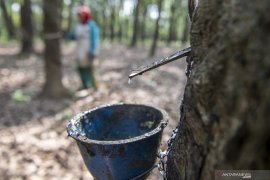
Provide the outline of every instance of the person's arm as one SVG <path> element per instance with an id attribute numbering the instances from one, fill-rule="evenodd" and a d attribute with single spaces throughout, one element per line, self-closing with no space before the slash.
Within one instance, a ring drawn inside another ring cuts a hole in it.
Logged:
<path id="1" fill-rule="evenodd" d="M 90 54 L 94 55 L 94 57 L 97 53 L 98 48 L 99 44 L 99 29 L 96 23 L 92 20 L 91 20 L 89 24 L 89 25 L 91 32 L 91 39 L 90 44 L 91 42 L 90 51 L 89 49 Z"/>
<path id="2" fill-rule="evenodd" d="M 75 40 L 76 39 L 76 35 L 75 31 L 76 27 L 73 28 L 67 33 L 65 37 L 66 39 Z"/>

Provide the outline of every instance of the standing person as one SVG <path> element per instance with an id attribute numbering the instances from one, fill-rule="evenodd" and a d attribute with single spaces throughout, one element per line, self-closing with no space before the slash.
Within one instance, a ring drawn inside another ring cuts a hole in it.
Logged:
<path id="1" fill-rule="evenodd" d="M 99 43 L 99 30 L 98 26 L 94 20 L 92 18 L 92 14 L 89 8 L 84 6 L 80 7 L 78 11 L 78 15 L 79 23 L 76 25 L 74 30 L 70 35 L 71 38 L 76 40 L 77 44 L 76 55 L 78 65 L 78 69 L 79 73 L 82 83 L 82 88 L 85 89 L 92 87 L 96 89 L 97 88 L 97 84 L 95 74 L 94 60 L 96 59 Z"/>

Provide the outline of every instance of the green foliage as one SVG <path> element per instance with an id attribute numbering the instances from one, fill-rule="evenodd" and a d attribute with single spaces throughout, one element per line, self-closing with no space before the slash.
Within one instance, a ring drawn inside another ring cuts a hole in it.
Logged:
<path id="1" fill-rule="evenodd" d="M 10 94 L 12 95 L 10 95 L 12 100 L 18 102 L 25 102 L 30 100 L 30 97 L 24 94 L 21 89 L 17 89 L 19 90 L 15 90 L 15 91 Z"/>
<path id="2" fill-rule="evenodd" d="M 69 110 L 67 110 L 63 112 L 63 119 L 70 119 L 73 115 L 71 111 Z"/>

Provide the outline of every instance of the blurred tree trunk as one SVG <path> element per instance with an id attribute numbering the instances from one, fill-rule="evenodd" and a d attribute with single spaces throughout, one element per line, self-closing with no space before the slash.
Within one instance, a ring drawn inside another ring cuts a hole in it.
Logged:
<path id="1" fill-rule="evenodd" d="M 139 33 L 139 22 L 140 6 L 142 5 L 140 5 L 142 1 L 141 0 L 137 0 L 136 6 L 134 10 L 134 14 L 133 27 L 133 31 L 132 38 L 130 46 L 132 47 L 136 46 L 137 42 L 137 40 Z"/>
<path id="2" fill-rule="evenodd" d="M 187 17 L 186 15 L 185 20 L 184 28 L 181 40 L 183 44 L 188 42 L 189 34 L 190 21 L 188 15 Z"/>
<path id="3" fill-rule="evenodd" d="M 110 25 L 110 37 L 111 41 L 113 41 L 115 36 L 115 27 L 116 23 L 115 25 L 116 17 L 116 11 L 115 13 L 116 9 L 115 5 L 112 5 L 111 8 L 111 16 L 110 20 L 111 18 Z"/>
<path id="4" fill-rule="evenodd" d="M 130 21 L 127 17 L 124 21 L 124 25 L 125 29 L 124 34 L 125 39 L 129 40 L 130 38 L 130 26 L 131 28 L 130 23 Z"/>
<path id="5" fill-rule="evenodd" d="M 168 38 L 167 42 L 170 43 L 172 41 L 176 41 L 177 39 L 177 30 L 176 26 L 177 24 L 176 9 L 181 9 L 179 8 L 181 7 L 177 6 L 177 0 L 173 0 L 173 2 L 171 4 L 170 10 L 169 27 L 169 31 Z M 180 3 L 181 3 L 180 1 L 179 5 Z"/>
<path id="6" fill-rule="evenodd" d="M 102 21 L 103 19 L 102 23 L 102 27 L 101 31 L 103 39 L 105 39 L 107 36 L 107 19 L 105 11 L 106 7 L 107 8 L 105 4 L 104 3 L 102 14 Z"/>
<path id="7" fill-rule="evenodd" d="M 21 8 L 20 12 L 21 18 L 21 53 L 23 54 L 27 54 L 31 53 L 33 46 L 32 48 L 33 40 L 33 27 L 32 18 L 31 1 L 29 0 L 23 0 L 21 3 Z"/>
<path id="8" fill-rule="evenodd" d="M 59 20 L 60 24 L 60 30 L 63 31 L 62 23 L 63 21 L 63 16 L 62 16 L 64 8 L 64 4 L 63 0 L 61 0 L 60 3 L 59 7 L 60 11 L 59 9 L 60 12 L 60 16 Z"/>
<path id="9" fill-rule="evenodd" d="M 120 3 L 118 11 L 118 29 L 119 27 L 118 32 L 118 36 L 119 42 L 122 42 L 123 32 L 123 17 L 120 16 L 120 11 L 124 11 L 123 10 L 124 3 L 123 0 L 120 0 Z"/>
<path id="10" fill-rule="evenodd" d="M 69 5 L 68 6 L 68 20 L 66 32 L 70 32 L 73 21 L 73 17 L 72 19 L 73 16 L 73 13 L 72 12 L 74 4 L 74 0 L 71 0 Z"/>
<path id="11" fill-rule="evenodd" d="M 157 42 L 157 41 L 159 37 L 159 23 L 161 16 L 161 12 L 163 0 L 158 0 L 158 18 L 156 19 L 155 32 L 153 38 L 152 47 L 151 45 L 150 54 L 148 55 L 153 56 L 154 56 L 156 50 Z"/>
<path id="12" fill-rule="evenodd" d="M 230 169 L 234 170 L 245 169 L 270 169 L 270 125 L 269 121 L 270 113 L 270 65 L 269 61 L 270 53 L 270 15 L 270 1 L 262 0 L 255 3 L 248 3 L 244 0 L 232 1 L 210 0 L 200 2 L 193 16 L 191 32 L 191 42 L 192 50 L 191 57 L 188 62 L 192 69 L 186 85 L 183 104 L 181 108 L 181 115 L 178 134 L 172 150 L 168 158 L 167 179 L 204 180 L 215 179 L 215 170 Z"/>
<path id="13" fill-rule="evenodd" d="M 120 20 L 119 24 L 118 28 L 119 26 L 118 35 L 119 42 L 122 42 L 123 32 L 122 21 Z"/>
<path id="14" fill-rule="evenodd" d="M 14 25 L 12 19 L 9 15 L 7 11 L 6 3 L 5 0 L 0 0 L 0 4 L 2 11 L 3 18 L 5 22 L 6 28 L 10 39 L 11 38 L 12 38 L 16 36 L 16 33 Z"/>
<path id="15" fill-rule="evenodd" d="M 62 77 L 61 66 L 62 68 L 61 59 L 60 39 L 61 37 L 60 28 L 61 4 L 61 0 L 44 0 L 43 3 L 44 20 L 43 25 L 44 31 L 45 53 L 44 52 L 45 58 L 45 67 L 46 81 L 43 90 L 42 95 L 47 97 L 54 98 L 60 98 L 69 95 L 67 91 L 64 87 L 62 83 Z"/>
<path id="16" fill-rule="evenodd" d="M 142 16 L 143 14 L 141 25 L 141 39 L 144 43 L 145 40 L 146 34 L 146 27 L 147 13 L 148 8 L 147 4 L 144 4 L 143 9 L 144 7 L 143 12 Z"/>

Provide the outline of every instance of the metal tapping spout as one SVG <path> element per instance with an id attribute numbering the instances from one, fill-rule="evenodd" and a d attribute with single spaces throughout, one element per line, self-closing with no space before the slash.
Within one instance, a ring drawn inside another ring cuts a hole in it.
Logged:
<path id="1" fill-rule="evenodd" d="M 188 48 L 181 50 L 167 57 L 153 63 L 149 65 L 145 66 L 142 67 L 131 71 L 131 73 L 129 75 L 129 79 L 131 79 L 139 75 L 141 75 L 146 72 L 159 67 L 166 64 L 174 61 L 183 57 L 188 56 L 189 56 L 191 51 L 191 47 L 188 47 Z"/>

